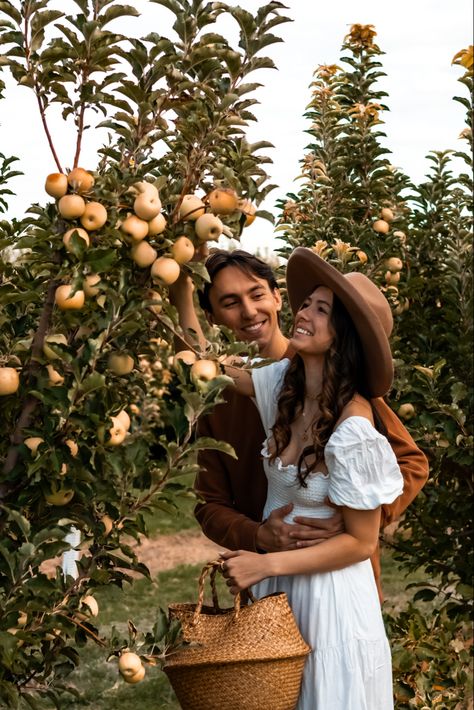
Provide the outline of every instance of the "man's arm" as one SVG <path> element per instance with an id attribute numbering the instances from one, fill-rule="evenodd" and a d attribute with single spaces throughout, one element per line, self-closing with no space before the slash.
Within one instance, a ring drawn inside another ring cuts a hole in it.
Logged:
<path id="1" fill-rule="evenodd" d="M 344 531 L 341 511 L 337 508 L 332 518 L 323 520 L 309 519 L 307 524 L 289 524 L 283 520 L 291 511 L 291 505 L 274 510 L 266 520 L 261 522 L 266 496 L 266 480 L 259 452 L 264 435 L 256 408 L 249 402 L 241 416 L 236 416 L 237 420 L 245 419 L 246 433 L 241 443 L 236 439 L 231 442 L 244 459 L 239 463 L 220 452 L 209 449 L 200 452 L 198 459 L 200 470 L 195 481 L 195 490 L 202 499 L 195 507 L 195 515 L 205 535 L 218 544 L 232 550 L 242 549 L 255 552 L 272 552 L 310 546 Z M 198 436 L 227 439 L 223 426 L 225 419 L 225 408 L 231 405 L 218 405 L 218 411 L 200 420 L 198 424 Z M 229 430 L 233 431 L 233 420 L 229 424 Z"/>
<path id="2" fill-rule="evenodd" d="M 372 400 L 372 404 L 387 430 L 387 437 L 397 459 L 404 481 L 404 488 L 402 493 L 393 503 L 382 506 L 382 512 L 381 527 L 383 528 L 398 519 L 418 494 L 428 479 L 429 471 L 427 458 L 418 447 L 406 429 L 392 409 L 380 398 Z"/>

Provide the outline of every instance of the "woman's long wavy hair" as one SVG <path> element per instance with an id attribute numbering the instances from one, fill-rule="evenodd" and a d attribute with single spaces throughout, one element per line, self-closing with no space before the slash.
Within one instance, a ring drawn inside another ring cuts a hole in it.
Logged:
<path id="1" fill-rule="evenodd" d="M 346 404 L 358 393 L 369 399 L 369 395 L 363 376 L 365 369 L 363 350 L 357 332 L 347 311 L 338 298 L 334 296 L 330 323 L 334 335 L 334 339 L 324 358 L 321 392 L 317 398 L 321 415 L 311 424 L 312 443 L 305 447 L 298 461 L 298 471 L 297 478 L 302 486 L 306 487 L 306 479 L 322 459 L 325 446 Z M 290 426 L 304 406 L 305 390 L 305 372 L 302 358 L 296 353 L 286 373 L 278 402 L 278 415 L 272 430 L 275 444 L 269 460 L 274 461 L 288 447 L 291 437 Z"/>

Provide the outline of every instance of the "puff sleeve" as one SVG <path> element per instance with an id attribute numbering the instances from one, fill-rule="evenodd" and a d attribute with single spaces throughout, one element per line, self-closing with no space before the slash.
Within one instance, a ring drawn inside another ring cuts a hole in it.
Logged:
<path id="1" fill-rule="evenodd" d="M 369 510 L 394 501 L 403 492 L 403 479 L 395 456 L 386 438 L 376 430 L 365 417 L 353 416 L 343 421 L 332 434 L 325 448 L 325 459 L 329 474 L 329 483 L 328 496 L 332 503 L 360 510 Z"/>
<path id="2" fill-rule="evenodd" d="M 290 363 L 289 359 L 285 359 L 265 366 L 253 368 L 251 372 L 255 393 L 254 400 L 259 411 L 262 422 L 267 436 L 269 436 L 277 415 L 277 404 L 284 377 Z"/>

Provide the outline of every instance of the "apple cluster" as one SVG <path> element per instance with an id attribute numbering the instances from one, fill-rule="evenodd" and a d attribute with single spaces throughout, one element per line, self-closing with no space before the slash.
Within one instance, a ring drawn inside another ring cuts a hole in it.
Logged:
<path id="1" fill-rule="evenodd" d="M 170 285 L 178 279 L 182 265 L 191 261 L 195 254 L 196 247 L 211 241 L 217 241 L 227 228 L 219 217 L 236 213 L 245 214 L 245 226 L 249 226 L 255 219 L 256 207 L 248 200 L 240 200 L 235 191 L 228 188 L 216 188 L 203 198 L 193 194 L 186 194 L 182 197 L 178 210 L 178 226 L 182 223 L 192 230 L 191 235 L 179 234 L 174 240 L 169 249 L 169 253 L 160 256 L 155 248 L 147 241 L 147 237 L 155 237 L 163 233 L 167 225 L 166 219 L 161 212 L 161 205 L 156 188 L 146 181 L 134 184 L 131 190 L 137 193 L 133 207 L 134 214 L 128 215 L 120 227 L 126 239 L 131 245 L 131 255 L 136 264 L 144 269 L 150 267 L 151 277 L 155 283 Z"/>
<path id="2" fill-rule="evenodd" d="M 48 175 L 45 182 L 45 189 L 48 194 L 56 199 L 58 212 L 66 221 L 79 220 L 82 227 L 72 227 L 64 233 L 63 240 L 66 250 L 72 251 L 71 239 L 74 234 L 84 242 L 86 248 L 90 246 L 90 238 L 89 233 L 100 229 L 105 225 L 108 215 L 106 208 L 100 203 L 94 200 L 85 200 L 89 196 L 94 185 L 94 178 L 91 173 L 80 167 L 76 167 L 67 175 L 60 173 L 53 173 Z M 61 310 L 80 310 L 84 305 L 86 296 L 91 297 L 99 293 L 97 286 L 100 280 L 100 276 L 96 274 L 89 274 L 84 278 L 83 289 L 73 291 L 72 284 L 62 284 L 55 291 L 55 303 Z"/>

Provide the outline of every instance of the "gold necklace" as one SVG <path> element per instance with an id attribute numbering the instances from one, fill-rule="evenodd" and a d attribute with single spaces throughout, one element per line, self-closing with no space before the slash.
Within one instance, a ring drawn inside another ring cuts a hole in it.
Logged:
<path id="1" fill-rule="evenodd" d="M 314 423 L 314 416 L 310 421 L 308 425 L 304 428 L 301 436 L 302 440 L 302 441 L 306 441 L 308 438 L 308 433 L 310 429 L 313 425 Z M 304 411 L 304 405 L 301 413 L 303 420 L 307 417 Z"/>

